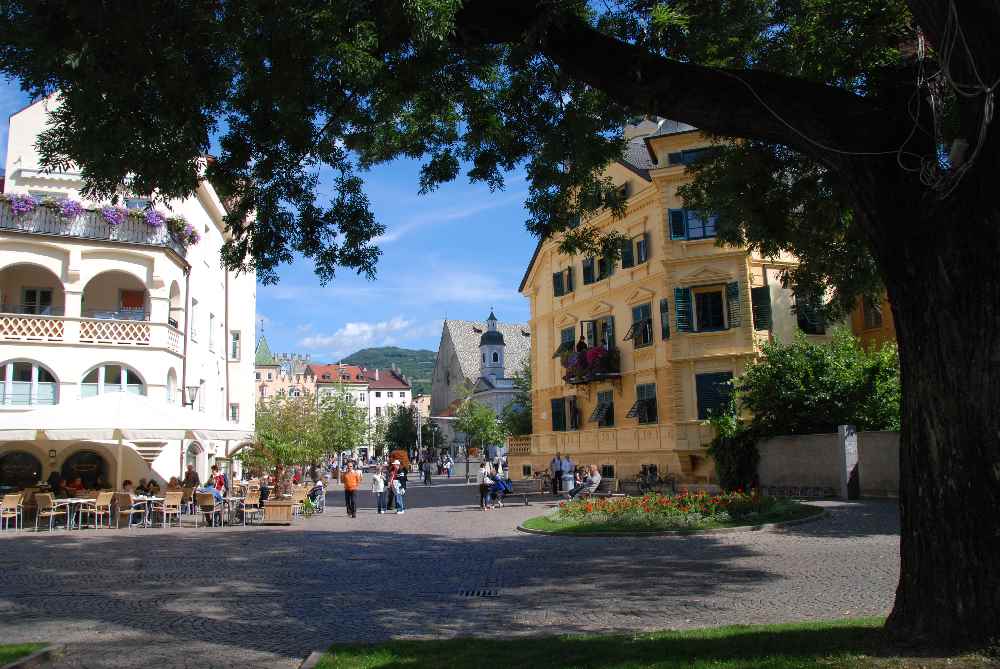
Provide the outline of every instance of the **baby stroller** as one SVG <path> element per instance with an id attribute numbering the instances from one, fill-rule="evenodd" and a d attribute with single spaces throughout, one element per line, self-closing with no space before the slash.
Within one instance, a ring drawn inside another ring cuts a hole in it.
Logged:
<path id="1" fill-rule="evenodd" d="M 503 498 L 513 490 L 511 482 L 507 479 L 499 477 L 495 477 L 489 489 L 490 497 L 497 506 L 503 507 Z"/>

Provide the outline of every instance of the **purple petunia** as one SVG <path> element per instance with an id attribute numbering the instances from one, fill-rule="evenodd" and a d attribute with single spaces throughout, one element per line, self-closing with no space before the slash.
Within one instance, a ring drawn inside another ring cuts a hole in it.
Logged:
<path id="1" fill-rule="evenodd" d="M 112 226 L 118 226 L 125 222 L 128 214 L 127 210 L 121 207 L 107 206 L 101 209 L 100 212 L 105 222 Z"/>
<path id="2" fill-rule="evenodd" d="M 183 238 L 188 246 L 196 244 L 200 241 L 201 237 L 197 230 L 190 224 L 186 224 L 183 233 Z"/>
<path id="3" fill-rule="evenodd" d="M 16 216 L 21 216 L 29 214 L 34 211 L 39 202 L 31 195 L 17 194 L 10 198 L 11 209 Z"/>
<path id="4" fill-rule="evenodd" d="M 145 210 L 144 215 L 145 222 L 149 227 L 157 228 L 161 227 L 165 222 L 165 215 L 151 208 Z"/>
<path id="5" fill-rule="evenodd" d="M 68 221 L 74 220 L 83 213 L 83 207 L 79 202 L 72 200 L 66 199 L 59 201 L 57 206 L 58 210 L 58 215 L 62 218 Z"/>

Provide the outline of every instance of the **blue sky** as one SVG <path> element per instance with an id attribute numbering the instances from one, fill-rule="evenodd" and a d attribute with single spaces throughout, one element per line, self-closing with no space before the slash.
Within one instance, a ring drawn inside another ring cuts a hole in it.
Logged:
<path id="1" fill-rule="evenodd" d="M 521 172 L 509 176 L 506 190 L 493 194 L 483 185 L 469 185 L 463 178 L 423 197 L 417 193 L 419 162 L 397 161 L 367 173 L 365 189 L 377 218 L 388 228 L 380 243 L 383 252 L 374 282 L 343 270 L 329 285 L 321 286 L 309 261 L 301 259 L 280 269 L 281 282 L 275 286 L 258 286 L 257 311 L 272 351 L 310 353 L 316 361 L 333 362 L 363 347 L 390 345 L 437 350 L 443 318 L 485 320 L 492 305 L 501 321 L 526 322 L 530 313 L 528 303 L 516 290 L 537 241 L 524 228 L 527 185 Z M 15 83 L 0 81 L 0 110 L 3 120 L 29 102 Z M 6 156 L 7 121 L 0 130 L 0 147 Z"/>

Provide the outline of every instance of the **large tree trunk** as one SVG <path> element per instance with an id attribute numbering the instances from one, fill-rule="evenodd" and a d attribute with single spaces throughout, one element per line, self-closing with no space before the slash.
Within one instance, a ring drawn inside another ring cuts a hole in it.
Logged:
<path id="1" fill-rule="evenodd" d="M 903 398 L 900 466 L 901 574 L 893 610 L 886 626 L 899 640 L 926 646 L 959 648 L 983 646 L 1000 638 L 1000 270 L 1000 220 L 995 194 L 987 194 L 986 180 L 968 184 L 964 196 L 937 206 L 926 191 L 905 205 L 898 201 L 888 235 L 875 242 L 893 308 L 899 344 Z"/>

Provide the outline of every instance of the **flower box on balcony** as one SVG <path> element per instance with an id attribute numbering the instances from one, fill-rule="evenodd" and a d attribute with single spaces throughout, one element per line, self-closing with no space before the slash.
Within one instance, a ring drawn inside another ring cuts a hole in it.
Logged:
<path id="1" fill-rule="evenodd" d="M 575 352 L 566 357 L 563 362 L 566 372 L 563 377 L 564 382 L 575 385 L 591 383 L 620 376 L 620 352 L 616 349 L 608 349 L 602 346 L 595 346 L 582 351 Z"/>

